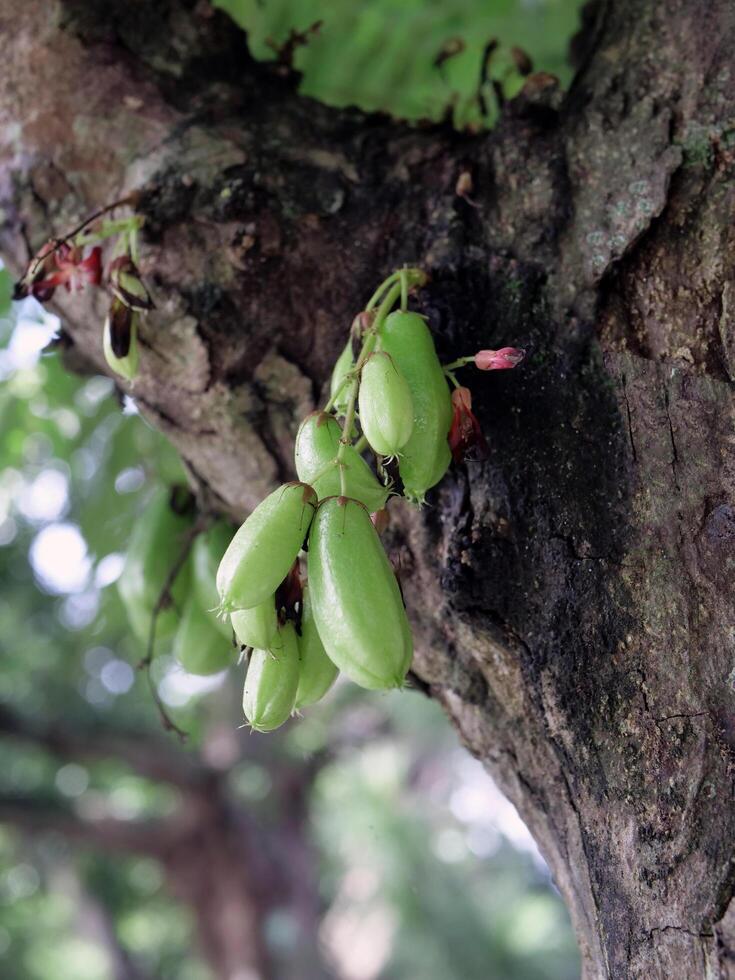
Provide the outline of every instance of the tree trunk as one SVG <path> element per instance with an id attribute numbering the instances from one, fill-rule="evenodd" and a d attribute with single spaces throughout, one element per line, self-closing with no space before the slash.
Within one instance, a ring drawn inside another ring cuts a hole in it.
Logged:
<path id="1" fill-rule="evenodd" d="M 240 518 L 278 481 L 292 477 L 292 439 L 299 419 L 316 404 L 354 314 L 383 276 L 406 261 L 428 269 L 432 281 L 420 299 L 445 359 L 511 342 L 531 349 L 523 370 L 470 381 L 491 451 L 489 460 L 453 470 L 421 513 L 397 503 L 391 542 L 411 571 L 406 595 L 418 640 L 414 671 L 518 807 L 543 849 L 571 911 L 588 979 L 735 977 L 734 865 L 735 664 L 733 382 L 735 375 L 735 119 L 735 8 L 730 0 L 621 0 L 591 6 L 576 49 L 581 69 L 565 97 L 550 76 L 533 75 L 490 134 L 458 134 L 443 126 L 408 127 L 385 117 L 331 109 L 296 95 L 296 77 L 286 69 L 257 65 L 249 58 L 241 32 L 205 4 L 174 0 L 145 4 L 116 0 L 0 0 L 5 62 L 0 79 L 0 249 L 19 268 L 51 232 L 63 232 L 96 208 L 138 188 L 147 222 L 144 262 L 159 307 L 143 327 L 142 370 L 132 392 L 143 413 L 177 445 L 205 502 Z M 58 305 L 75 352 L 102 371 L 102 299 L 63 296 Z M 455 191 L 462 173 L 472 177 L 471 203 Z"/>

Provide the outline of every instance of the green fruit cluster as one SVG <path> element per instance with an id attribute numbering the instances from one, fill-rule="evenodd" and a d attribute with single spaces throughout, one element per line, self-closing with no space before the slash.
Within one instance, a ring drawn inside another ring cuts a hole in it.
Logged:
<path id="1" fill-rule="evenodd" d="M 389 313 L 408 280 L 419 285 L 424 277 L 415 269 L 391 276 L 376 294 L 377 313 L 366 312 L 354 322 L 363 345 L 356 358 L 351 337 L 334 366 L 326 409 L 308 414 L 296 433 L 294 460 L 299 482 L 280 486 L 257 507 L 235 535 L 220 564 L 216 580 L 221 612 L 229 614 L 237 639 L 251 649 L 242 706 L 252 729 L 269 732 L 284 723 L 294 711 L 319 701 L 341 673 L 360 686 L 373 690 L 402 687 L 413 656 L 412 636 L 399 586 L 370 515 L 384 510 L 390 491 L 361 455 L 367 446 L 382 460 L 394 458 L 408 498 L 419 500 L 441 479 L 451 460 L 447 438 L 453 414 L 448 385 L 424 318 L 404 310 Z M 307 581 L 291 609 L 279 600 L 279 588 L 298 562 L 302 548 L 306 550 Z"/>
<path id="2" fill-rule="evenodd" d="M 401 687 L 411 663 L 414 645 L 400 589 L 376 528 L 393 488 L 383 467 L 394 460 L 407 497 L 418 502 L 443 477 L 451 458 L 447 437 L 453 417 L 449 388 L 424 319 L 404 309 L 408 286 L 421 284 L 425 277 L 417 270 L 405 270 L 388 278 L 352 327 L 352 335 L 362 346 L 355 357 L 352 337 L 335 364 L 327 407 L 305 417 L 296 434 L 294 460 L 298 480 L 275 489 L 257 506 L 235 534 L 222 523 L 195 537 L 191 553 L 181 561 L 182 541 L 191 530 L 191 518 L 176 513 L 163 493 L 154 501 L 136 527 L 119 587 L 135 632 L 145 641 L 155 618 L 158 638 L 173 637 L 174 654 L 187 671 L 204 674 L 220 671 L 235 662 L 238 644 L 249 651 L 243 698 L 244 713 L 253 730 L 271 732 L 297 711 L 322 699 L 340 672 L 358 685 L 373 690 Z M 362 454 L 368 447 L 378 458 L 379 479 Z M 403 308 L 390 312 L 400 296 Z"/>

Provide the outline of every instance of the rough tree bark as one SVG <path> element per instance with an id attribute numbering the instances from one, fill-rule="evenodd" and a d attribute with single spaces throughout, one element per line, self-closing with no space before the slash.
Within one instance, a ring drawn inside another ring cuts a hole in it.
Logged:
<path id="1" fill-rule="evenodd" d="M 545 853 L 571 911 L 588 979 L 735 977 L 734 833 L 735 669 L 733 382 L 735 375 L 735 118 L 735 8 L 730 0 L 618 0 L 589 8 L 575 83 L 564 97 L 549 76 L 532 76 L 491 134 L 457 134 L 442 126 L 410 127 L 385 117 L 330 109 L 297 95 L 295 76 L 252 63 L 241 32 L 204 4 L 175 0 L 150 4 L 95 0 L 0 0 L 4 63 L 0 76 L 0 249 L 19 269 L 41 241 L 126 191 L 141 188 L 147 224 L 145 270 L 153 283 L 159 310 L 145 322 L 142 372 L 133 393 L 140 408 L 179 447 L 204 500 L 241 518 L 276 481 L 292 476 L 290 457 L 296 422 L 318 399 L 350 319 L 383 275 L 404 262 L 421 264 L 433 278 L 420 300 L 446 357 L 512 342 L 533 352 L 522 372 L 474 381 L 475 398 L 492 450 L 489 460 L 452 471 L 421 514 L 397 505 L 391 543 L 412 570 L 407 598 L 419 641 L 414 671 L 518 807 Z M 103 307 L 76 301 L 60 306 L 66 333 L 84 359 L 103 370 L 100 334 Z M 454 192 L 461 172 L 472 174 L 474 206 Z"/>

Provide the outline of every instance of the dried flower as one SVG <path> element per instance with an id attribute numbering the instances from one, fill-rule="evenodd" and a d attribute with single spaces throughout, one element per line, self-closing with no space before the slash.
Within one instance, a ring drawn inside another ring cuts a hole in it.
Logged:
<path id="1" fill-rule="evenodd" d="M 107 319 L 109 325 L 108 329 L 111 349 L 113 354 L 119 359 L 126 357 L 130 349 L 133 321 L 136 314 L 116 297 L 112 301 Z"/>
<path id="2" fill-rule="evenodd" d="M 472 398 L 470 390 L 464 387 L 458 387 L 452 393 L 451 399 L 453 408 L 453 417 L 448 439 L 454 462 L 462 462 L 471 449 L 477 450 L 481 456 L 488 452 L 488 447 L 477 419 L 472 411 Z"/>
<path id="3" fill-rule="evenodd" d="M 84 257 L 81 247 L 51 241 L 47 243 L 30 264 L 28 274 L 15 286 L 14 299 L 21 299 L 31 295 L 41 302 L 46 302 L 51 299 L 56 288 L 63 285 L 67 291 L 80 291 L 89 283 L 99 286 L 102 272 L 100 247 L 96 246 Z"/>

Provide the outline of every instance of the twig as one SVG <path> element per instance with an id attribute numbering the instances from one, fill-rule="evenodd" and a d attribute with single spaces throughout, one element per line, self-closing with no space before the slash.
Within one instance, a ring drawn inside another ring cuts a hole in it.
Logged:
<path id="1" fill-rule="evenodd" d="M 138 198 L 137 191 L 99 209 L 83 221 L 64 237 L 51 239 L 52 247 L 37 256 L 31 269 L 31 260 L 22 278 L 29 274 L 34 275 L 40 264 L 60 247 L 74 237 L 96 219 L 118 207 L 135 204 Z"/>

